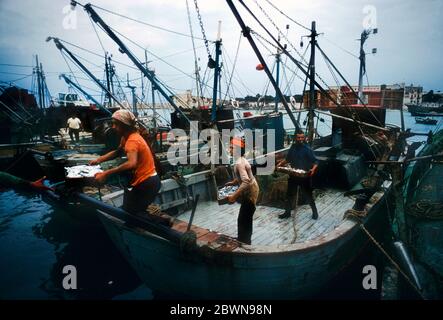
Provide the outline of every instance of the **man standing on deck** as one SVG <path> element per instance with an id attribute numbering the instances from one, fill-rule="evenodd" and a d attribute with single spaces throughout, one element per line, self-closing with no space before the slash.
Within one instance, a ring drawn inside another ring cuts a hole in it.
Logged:
<path id="1" fill-rule="evenodd" d="M 305 142 L 305 136 L 303 132 L 298 132 L 295 136 L 295 143 L 292 144 L 285 159 L 279 162 L 276 166 L 284 166 L 289 163 L 293 169 L 300 169 L 308 172 L 306 177 L 289 176 L 288 181 L 288 185 L 286 197 L 286 212 L 278 217 L 282 219 L 289 218 L 291 215 L 293 199 L 297 192 L 297 188 L 300 187 L 300 189 L 312 210 L 312 219 L 318 219 L 318 213 L 313 196 L 312 181 L 311 177 L 316 173 L 318 166 L 318 162 L 312 150 Z"/>
<path id="2" fill-rule="evenodd" d="M 118 149 L 110 152 L 90 162 L 90 165 L 96 165 L 106 161 L 112 160 L 120 155 L 123 150 L 126 153 L 127 161 L 119 166 L 95 175 L 95 179 L 100 183 L 104 183 L 107 178 L 113 174 L 132 171 L 133 175 L 129 188 L 125 188 L 123 204 L 123 209 L 128 212 L 134 214 L 141 214 L 145 213 L 148 206 L 152 203 L 159 192 L 161 186 L 161 182 L 155 167 L 154 157 L 147 143 L 137 131 L 135 117 L 129 110 L 117 110 L 112 117 L 113 127 L 122 138 Z"/>
<path id="3" fill-rule="evenodd" d="M 66 130 L 68 131 L 72 142 L 74 142 L 74 134 L 75 136 L 75 140 L 77 144 L 79 141 L 79 133 L 82 128 L 82 124 L 80 119 L 73 113 L 69 119 L 67 121 L 67 126 Z"/>
<path id="4" fill-rule="evenodd" d="M 244 142 L 241 140 L 240 147 L 240 155 L 234 155 L 234 144 L 236 140 L 232 139 L 230 147 L 230 152 L 234 159 L 234 174 L 235 176 L 233 181 L 226 183 L 226 186 L 238 185 L 239 187 L 235 193 L 227 197 L 229 202 L 233 203 L 239 200 L 241 204 L 237 221 L 238 235 L 237 240 L 250 245 L 253 231 L 253 216 L 256 210 L 256 204 L 259 192 L 259 186 L 252 172 L 251 166 L 247 159 L 244 156 Z"/>

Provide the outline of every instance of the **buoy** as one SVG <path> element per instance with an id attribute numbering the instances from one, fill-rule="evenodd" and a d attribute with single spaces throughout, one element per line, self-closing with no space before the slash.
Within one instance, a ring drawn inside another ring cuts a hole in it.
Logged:
<path id="1" fill-rule="evenodd" d="M 260 71 L 264 70 L 264 68 L 263 64 L 259 64 L 256 66 L 256 70 Z"/>

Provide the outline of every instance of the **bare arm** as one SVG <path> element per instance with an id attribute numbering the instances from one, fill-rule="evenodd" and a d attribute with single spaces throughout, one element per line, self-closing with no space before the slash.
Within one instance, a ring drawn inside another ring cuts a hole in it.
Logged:
<path id="1" fill-rule="evenodd" d="M 111 151 L 110 152 L 97 158 L 97 159 L 90 161 L 89 165 L 95 165 L 114 159 L 118 157 L 120 153 L 120 149 L 115 150 Z"/>
<path id="2" fill-rule="evenodd" d="M 108 153 L 99 157 L 96 159 L 89 162 L 89 165 L 97 165 L 104 162 L 115 159 L 116 158 L 120 155 L 120 153 L 123 148 L 123 141 L 122 139 L 118 149 L 111 151 Z"/>
<path id="3" fill-rule="evenodd" d="M 318 167 L 317 163 L 316 165 L 315 163 L 309 171 L 309 176 L 313 176 L 316 172 Z"/>
<path id="4" fill-rule="evenodd" d="M 286 159 L 284 159 L 280 160 L 277 164 L 276 167 L 282 167 L 287 165 L 288 163 Z"/>
<path id="5" fill-rule="evenodd" d="M 233 178 L 235 179 L 231 181 L 226 183 L 225 186 L 229 186 L 238 185 L 238 180 L 237 178 Z"/>
<path id="6" fill-rule="evenodd" d="M 131 151 L 127 153 L 127 161 L 115 168 L 112 168 L 101 173 L 97 173 L 95 177 L 97 181 L 103 183 L 106 179 L 109 176 L 118 173 L 130 170 L 132 170 L 136 167 L 137 163 L 138 155 L 137 151 Z"/>

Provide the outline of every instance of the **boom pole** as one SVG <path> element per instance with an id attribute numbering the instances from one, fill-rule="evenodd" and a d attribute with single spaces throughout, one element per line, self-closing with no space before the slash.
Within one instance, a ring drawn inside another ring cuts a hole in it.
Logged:
<path id="1" fill-rule="evenodd" d="M 181 114 L 181 116 L 185 119 L 190 123 L 189 119 L 175 103 L 171 96 L 169 96 L 160 84 L 153 73 L 145 68 L 142 64 L 132 53 L 120 39 L 102 19 L 96 12 L 93 8 L 91 4 L 87 4 L 83 6 L 85 10 L 90 16 L 92 20 L 96 23 L 101 26 L 104 31 L 119 47 L 119 51 L 127 55 L 128 57 L 134 64 L 143 74 L 146 77 L 155 85 L 155 87 L 174 109 Z"/>
<path id="2" fill-rule="evenodd" d="M 103 83 L 98 80 L 77 58 L 62 44 L 58 38 L 48 37 L 46 41 L 48 42 L 51 40 L 53 40 L 59 50 L 62 51 L 64 50 L 69 56 L 86 74 L 106 93 L 110 96 L 111 96 L 114 101 L 118 103 L 121 108 L 125 109 L 124 105 L 119 101 L 118 100 L 103 84 Z"/>
<path id="3" fill-rule="evenodd" d="M 283 104 L 287 113 L 294 125 L 296 130 L 300 130 L 300 127 L 291 110 L 288 105 L 288 104 L 276 82 L 272 75 L 272 74 L 263 57 L 257 46 L 254 41 L 251 35 L 251 29 L 245 25 L 245 24 L 237 9 L 231 0 L 226 0 L 230 8 L 238 22 L 242 30 L 243 34 L 248 40 L 252 48 L 260 62 L 264 67 L 264 69 L 269 79 L 275 90 L 278 97 Z"/>

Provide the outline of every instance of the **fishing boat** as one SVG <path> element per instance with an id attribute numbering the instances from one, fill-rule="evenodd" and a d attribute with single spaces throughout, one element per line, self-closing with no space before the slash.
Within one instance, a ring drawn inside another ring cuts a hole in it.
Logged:
<path id="1" fill-rule="evenodd" d="M 420 105 L 416 104 L 406 104 L 407 107 L 412 116 L 418 116 L 422 117 L 431 116 L 442 116 L 443 114 L 443 106 L 436 104 L 425 103 Z"/>
<path id="2" fill-rule="evenodd" d="M 431 143 L 427 144 L 417 156 L 416 161 L 412 162 L 407 169 L 405 176 L 405 182 L 404 195 L 406 200 L 405 207 L 407 229 L 409 236 L 408 246 L 411 248 L 414 264 L 417 268 L 418 276 L 422 282 L 423 290 L 427 297 L 431 299 L 441 299 L 443 290 L 443 286 L 441 280 L 443 276 L 442 260 L 443 258 L 443 246 L 442 242 L 443 236 L 443 188 L 442 184 L 443 178 L 443 130 L 436 132 Z"/>
<path id="3" fill-rule="evenodd" d="M 436 125 L 438 121 L 438 120 L 427 117 L 426 118 L 420 117 L 415 117 L 415 119 L 416 123 L 423 124 L 432 125 Z"/>
<path id="4" fill-rule="evenodd" d="M 287 299 L 307 297 L 315 293 L 325 286 L 363 251 L 368 243 L 381 239 L 392 203 L 388 199 L 393 191 L 389 168 L 384 164 L 402 160 L 407 154 L 405 136 L 399 127 L 385 125 L 385 110 L 376 114 L 364 104 L 357 106 L 338 105 L 335 111 L 327 114 L 332 117 L 332 133 L 323 137 L 316 136 L 314 122 L 316 115 L 315 87 L 337 104 L 315 79 L 315 68 L 305 69 L 277 39 L 273 38 L 280 53 L 288 56 L 306 76 L 310 83 L 307 125 L 309 141 L 319 162 L 319 168 L 314 180 L 319 218 L 313 221 L 309 206 L 299 203 L 291 219 L 283 220 L 277 217 L 284 211 L 281 204 L 287 189 L 287 175 L 276 172 L 271 175 L 257 176 L 261 192 L 254 218 L 254 230 L 251 246 L 236 240 L 238 204 L 220 206 L 216 193 L 232 175 L 232 166 L 215 166 L 211 169 L 163 180 L 160 193 L 155 202 L 144 215 L 131 215 L 122 210 L 123 189 L 94 197 L 85 193 L 71 190 L 69 195 L 77 201 L 97 210 L 98 216 L 113 242 L 144 282 L 152 289 L 179 297 L 225 299 Z M 226 0 L 274 88 L 277 96 L 293 122 L 296 130 L 302 130 L 250 33 L 232 1 Z M 161 91 L 161 86 L 94 10 L 91 4 L 83 6 L 93 21 L 97 23 L 153 84 Z M 289 148 L 279 147 L 274 151 L 248 159 L 255 168 L 260 164 L 263 156 L 267 161 L 284 158 Z M 254 121 L 267 128 L 280 128 L 281 114 L 277 112 L 278 116 L 247 117 L 254 128 Z M 311 28 L 311 65 L 315 64 L 316 36 L 315 21 Z M 178 113 L 186 120 L 186 114 L 167 96 Z M 213 102 L 212 114 L 216 119 L 217 109 Z M 284 145 L 281 136 L 275 145 Z"/>

